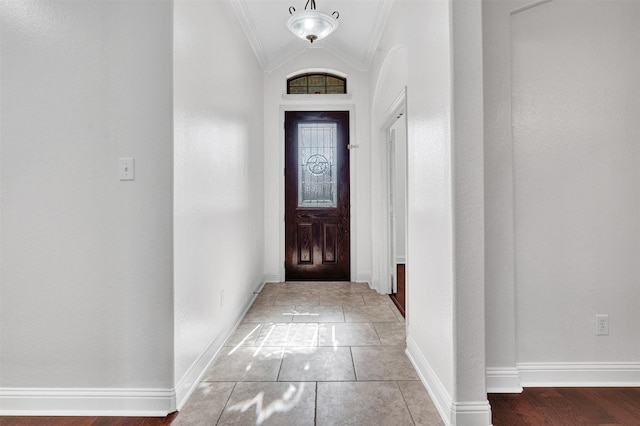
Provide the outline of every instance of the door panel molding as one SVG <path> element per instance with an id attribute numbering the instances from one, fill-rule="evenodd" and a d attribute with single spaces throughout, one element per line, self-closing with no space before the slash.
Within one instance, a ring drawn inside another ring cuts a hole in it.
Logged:
<path id="1" fill-rule="evenodd" d="M 323 264 L 336 264 L 338 260 L 338 224 L 333 224 L 323 223 Z"/>
<path id="2" fill-rule="evenodd" d="M 297 244 L 298 253 L 297 254 L 298 264 L 303 265 L 313 265 L 313 225 L 310 223 L 305 223 L 303 224 L 297 224 L 297 237 L 298 245 Z"/>

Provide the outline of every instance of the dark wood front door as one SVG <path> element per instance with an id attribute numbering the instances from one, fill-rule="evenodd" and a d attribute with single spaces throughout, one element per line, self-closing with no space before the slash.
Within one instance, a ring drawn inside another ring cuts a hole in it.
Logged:
<path id="1" fill-rule="evenodd" d="M 285 112 L 285 275 L 287 280 L 350 280 L 350 216 L 349 171 L 349 111 L 306 112 Z"/>

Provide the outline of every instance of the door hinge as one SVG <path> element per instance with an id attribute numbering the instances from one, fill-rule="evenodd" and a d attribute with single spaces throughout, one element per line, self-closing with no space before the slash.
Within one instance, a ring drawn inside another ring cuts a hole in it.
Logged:
<path id="1" fill-rule="evenodd" d="M 359 148 L 359 145 L 355 144 L 348 144 L 347 147 L 349 150 Z"/>

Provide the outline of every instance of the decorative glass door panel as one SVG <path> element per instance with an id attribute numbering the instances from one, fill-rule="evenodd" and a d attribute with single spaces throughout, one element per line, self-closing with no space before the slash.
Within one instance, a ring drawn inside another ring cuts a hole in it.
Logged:
<path id="1" fill-rule="evenodd" d="M 337 146 L 337 123 L 298 123 L 298 160 L 299 164 L 298 179 L 298 207 L 311 208 L 335 208 L 337 200 L 337 172 L 336 168 Z"/>

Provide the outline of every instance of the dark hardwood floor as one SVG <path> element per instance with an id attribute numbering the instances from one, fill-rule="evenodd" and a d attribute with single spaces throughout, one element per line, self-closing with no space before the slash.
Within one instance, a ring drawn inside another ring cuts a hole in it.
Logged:
<path id="1" fill-rule="evenodd" d="M 154 417 L 44 417 L 22 417 L 0 416 L 0 426 L 170 426 L 178 413 L 176 412 L 164 418 Z"/>
<path id="2" fill-rule="evenodd" d="M 538 426 L 609 425 L 631 425 L 636 426 L 640 425 L 640 388 L 525 388 L 522 394 L 489 394 L 488 398 L 491 405 L 493 416 L 493 426 Z"/>
<path id="3" fill-rule="evenodd" d="M 397 291 L 398 292 L 390 294 L 390 297 L 393 302 L 404 318 L 405 316 L 406 288 L 406 271 L 405 264 L 397 264 L 396 267 Z"/>

